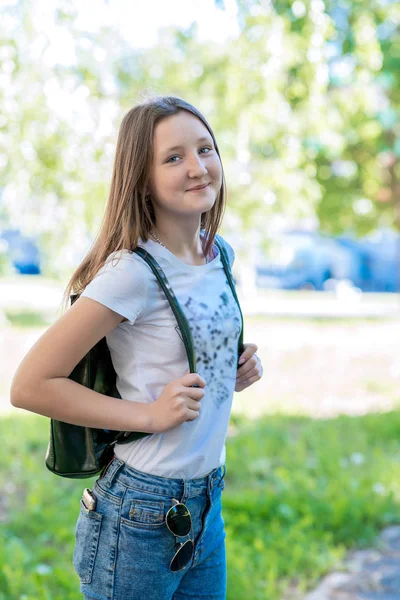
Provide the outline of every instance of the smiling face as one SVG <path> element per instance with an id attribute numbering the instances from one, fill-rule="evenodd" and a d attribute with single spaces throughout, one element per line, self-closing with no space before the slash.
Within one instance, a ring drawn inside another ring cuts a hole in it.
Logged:
<path id="1" fill-rule="evenodd" d="M 166 213 L 170 216 L 196 216 L 200 218 L 201 214 L 211 209 L 214 204 L 222 185 L 222 169 L 220 159 L 214 145 L 212 137 L 202 121 L 192 114 L 185 110 L 160 120 L 155 127 L 153 141 L 154 153 L 148 188 L 152 199 L 156 215 L 161 212 Z M 198 190 L 192 188 L 205 185 L 204 189 Z"/>

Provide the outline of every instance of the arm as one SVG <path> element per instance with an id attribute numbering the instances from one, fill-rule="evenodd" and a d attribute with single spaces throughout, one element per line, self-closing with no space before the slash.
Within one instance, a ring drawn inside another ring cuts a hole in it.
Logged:
<path id="1" fill-rule="evenodd" d="M 142 403 L 113 398 L 96 392 L 68 378 L 75 366 L 96 343 L 116 327 L 125 318 L 91 298 L 81 297 L 40 337 L 27 354 L 16 370 L 11 383 L 11 405 L 68 423 L 104 429 L 150 432 L 149 405 Z"/>

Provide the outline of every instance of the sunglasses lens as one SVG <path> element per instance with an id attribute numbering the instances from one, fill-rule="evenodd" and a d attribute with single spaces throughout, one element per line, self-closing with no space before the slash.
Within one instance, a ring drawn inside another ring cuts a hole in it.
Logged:
<path id="1" fill-rule="evenodd" d="M 167 524 L 172 533 L 177 536 L 184 536 L 188 535 L 191 529 L 191 519 L 190 514 L 186 506 L 182 504 L 178 504 L 169 510 L 167 516 Z"/>
<path id="2" fill-rule="evenodd" d="M 193 552 L 193 543 L 191 540 L 187 540 L 179 550 L 172 560 L 170 567 L 171 571 L 178 571 L 184 568 L 189 562 L 192 556 Z"/>

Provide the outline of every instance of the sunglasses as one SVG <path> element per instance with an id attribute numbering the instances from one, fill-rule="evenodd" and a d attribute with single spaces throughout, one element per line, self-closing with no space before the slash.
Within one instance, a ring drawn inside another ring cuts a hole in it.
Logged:
<path id="1" fill-rule="evenodd" d="M 168 511 L 166 517 L 166 524 L 168 528 L 175 537 L 176 538 L 185 536 L 189 534 L 192 528 L 192 524 L 190 512 L 186 506 L 173 498 L 174 505 Z M 181 570 L 189 563 L 192 557 L 194 548 L 193 541 L 190 539 L 183 543 L 181 543 L 176 541 L 174 548 L 175 554 L 170 563 L 170 570 L 174 572 Z"/>

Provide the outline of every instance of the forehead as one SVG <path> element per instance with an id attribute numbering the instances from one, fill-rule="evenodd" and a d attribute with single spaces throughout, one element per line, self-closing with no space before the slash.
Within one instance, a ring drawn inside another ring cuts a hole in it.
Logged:
<path id="1" fill-rule="evenodd" d="M 156 124 L 154 131 L 154 148 L 155 152 L 161 152 L 172 146 L 188 144 L 203 136 L 212 139 L 210 133 L 201 120 L 192 114 L 186 111 L 182 111 L 163 119 Z"/>

